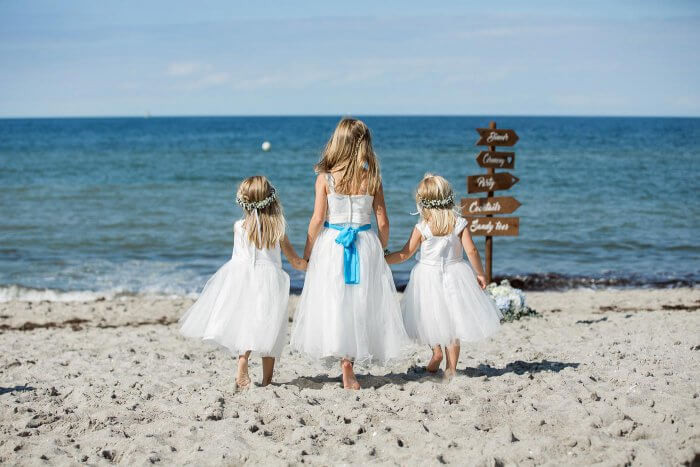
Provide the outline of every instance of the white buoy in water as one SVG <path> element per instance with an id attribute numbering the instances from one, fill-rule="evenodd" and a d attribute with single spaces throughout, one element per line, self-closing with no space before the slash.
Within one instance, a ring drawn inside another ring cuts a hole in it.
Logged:
<path id="1" fill-rule="evenodd" d="M 271 145 L 269 141 L 264 141 L 262 144 L 262 149 L 265 153 L 266 152 L 270 151 L 271 147 Z"/>

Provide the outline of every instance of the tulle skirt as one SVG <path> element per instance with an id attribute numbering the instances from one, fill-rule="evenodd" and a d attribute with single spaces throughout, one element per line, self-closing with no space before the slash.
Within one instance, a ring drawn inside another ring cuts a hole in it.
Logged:
<path id="1" fill-rule="evenodd" d="M 345 284 L 344 277 L 343 247 L 335 242 L 338 231 L 325 228 L 319 235 L 313 247 L 303 289 L 292 325 L 291 347 L 314 358 L 324 359 L 327 365 L 339 358 L 351 358 L 358 364 L 383 364 L 401 358 L 405 347 L 409 342 L 403 326 L 400 307 L 391 271 L 384 259 L 381 244 L 376 234 L 371 230 L 359 232 L 356 238 L 356 246 L 359 257 L 359 284 Z"/>
<path id="2" fill-rule="evenodd" d="M 498 330 L 502 315 L 493 302 L 480 288 L 473 270 L 465 261 L 444 265 L 444 273 L 442 267 L 419 263 L 413 269 L 401 302 L 405 327 L 408 334 L 414 341 L 432 346 L 439 345 L 448 345 L 457 340 L 465 342 L 473 342 L 486 338 Z"/>
<path id="3" fill-rule="evenodd" d="M 285 342 L 288 319 L 287 307 L 289 296 L 289 276 L 277 265 L 271 262 L 258 261 L 254 265 L 251 261 L 234 257 L 220 268 L 208 281 L 198 299 L 180 319 L 181 333 L 188 337 L 197 337 L 224 347 L 235 356 L 251 351 L 262 356 L 280 357 Z"/>

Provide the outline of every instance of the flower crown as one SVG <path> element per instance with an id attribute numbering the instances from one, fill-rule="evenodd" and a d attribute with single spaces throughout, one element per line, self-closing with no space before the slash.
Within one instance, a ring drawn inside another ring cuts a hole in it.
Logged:
<path id="1" fill-rule="evenodd" d="M 446 197 L 441 199 L 429 199 L 419 198 L 418 203 L 422 208 L 431 209 L 446 209 L 451 208 L 454 204 L 454 194 L 451 194 Z"/>
<path id="2" fill-rule="evenodd" d="M 271 192 L 269 196 L 262 200 L 258 201 L 248 202 L 244 200 L 238 196 L 236 198 L 236 202 L 247 211 L 258 210 L 263 209 L 268 206 L 272 203 L 277 199 L 277 195 L 275 187 L 271 187 Z"/>

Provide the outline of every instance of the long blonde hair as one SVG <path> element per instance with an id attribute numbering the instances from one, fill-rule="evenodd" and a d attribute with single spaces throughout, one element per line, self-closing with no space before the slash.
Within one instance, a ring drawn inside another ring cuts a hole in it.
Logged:
<path id="1" fill-rule="evenodd" d="M 237 191 L 236 200 L 243 210 L 245 214 L 243 225 L 244 230 L 248 233 L 249 240 L 259 249 L 268 248 L 274 248 L 280 240 L 284 237 L 286 224 L 281 203 L 278 198 L 275 189 L 265 176 L 253 176 L 241 181 Z"/>
<path id="2" fill-rule="evenodd" d="M 441 176 L 427 173 L 418 185 L 415 198 L 419 213 L 428 225 L 433 235 L 438 236 L 446 235 L 450 233 L 454 230 L 456 224 L 457 216 L 454 209 L 454 193 L 452 188 L 448 181 Z"/>
<path id="3" fill-rule="evenodd" d="M 315 166 L 316 173 L 330 173 L 334 171 L 342 170 L 342 177 L 336 184 L 336 191 L 347 194 L 359 193 L 362 189 L 363 183 L 366 179 L 367 192 L 372 195 L 376 194 L 379 189 L 381 181 L 379 162 L 373 149 L 370 129 L 360 120 L 352 118 L 343 118 L 338 124 L 331 137 L 325 147 L 320 160 Z"/>

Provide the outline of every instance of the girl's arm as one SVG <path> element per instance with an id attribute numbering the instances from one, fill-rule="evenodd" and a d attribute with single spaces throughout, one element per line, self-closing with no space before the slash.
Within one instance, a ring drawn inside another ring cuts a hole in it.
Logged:
<path id="1" fill-rule="evenodd" d="M 470 263 L 475 271 L 477 276 L 477 281 L 483 290 L 487 285 L 485 275 L 482 267 L 481 260 L 478 250 L 474 244 L 467 226 L 462 230 L 461 238 L 462 244 Z"/>
<path id="2" fill-rule="evenodd" d="M 281 250 L 284 254 L 290 264 L 293 268 L 301 271 L 305 271 L 307 267 L 308 262 L 302 258 L 298 256 L 293 246 L 286 235 L 280 242 L 280 246 Z"/>
<path id="3" fill-rule="evenodd" d="M 412 233 L 402 250 L 389 254 L 385 258 L 388 264 L 397 264 L 405 261 L 412 257 L 420 245 L 422 240 L 422 236 L 420 232 L 417 228 L 414 228 Z"/>
<path id="4" fill-rule="evenodd" d="M 315 197 L 314 210 L 311 218 L 309 224 L 304 252 L 304 259 L 308 260 L 310 258 L 311 252 L 317 236 L 323 226 L 326 217 L 327 203 L 326 182 L 324 174 L 320 173 L 317 177 L 315 185 Z"/>
<path id="5" fill-rule="evenodd" d="M 374 197 L 373 204 L 373 210 L 374 208 L 377 223 L 378 235 L 383 248 L 387 247 L 389 236 L 389 221 L 386 209 L 382 184 L 380 184 L 379 188 Z"/>

